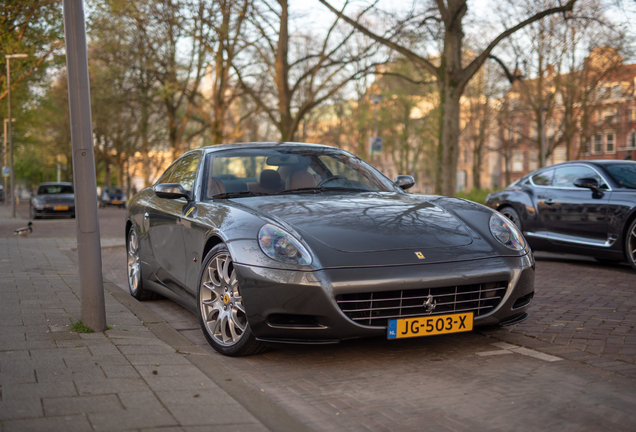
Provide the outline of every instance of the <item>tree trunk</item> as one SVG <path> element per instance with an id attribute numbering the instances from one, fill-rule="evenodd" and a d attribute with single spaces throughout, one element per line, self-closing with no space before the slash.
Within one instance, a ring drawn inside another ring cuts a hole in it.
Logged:
<path id="1" fill-rule="evenodd" d="M 281 7 L 280 24 L 279 28 L 278 41 L 275 64 L 275 82 L 278 93 L 278 104 L 280 119 L 278 127 L 280 132 L 282 141 L 292 141 L 297 129 L 293 127 L 294 122 L 291 113 L 291 92 L 289 86 L 289 74 L 288 51 L 289 38 L 288 25 L 288 4 L 287 0 L 277 0 Z"/>
<path id="2" fill-rule="evenodd" d="M 458 163 L 460 127 L 460 99 L 461 92 L 445 83 L 444 87 L 440 89 L 440 114 L 439 137 L 436 172 L 436 184 L 435 193 L 448 196 L 455 196 L 456 192 L 456 172 Z"/>

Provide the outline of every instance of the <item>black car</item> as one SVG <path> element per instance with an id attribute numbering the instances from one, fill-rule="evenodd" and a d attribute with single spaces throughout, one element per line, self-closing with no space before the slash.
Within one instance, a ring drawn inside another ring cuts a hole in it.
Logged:
<path id="1" fill-rule="evenodd" d="M 124 208 L 126 204 L 125 197 L 123 190 L 120 187 L 108 186 L 104 187 L 99 197 L 99 207 L 114 206 Z"/>
<path id="2" fill-rule="evenodd" d="M 48 182 L 50 183 L 41 183 L 38 187 L 35 194 L 30 200 L 30 216 L 33 220 L 42 217 L 59 217 L 64 216 L 75 217 L 75 210 L 74 191 L 73 184 L 64 182 L 58 183 Z"/>
<path id="3" fill-rule="evenodd" d="M 436 196 L 419 196 L 403 192 L 415 183 L 411 176 L 397 176 L 395 183 L 357 157 L 340 149 L 317 145 L 282 143 L 221 145 L 190 151 L 174 162 L 153 186 L 138 192 L 129 204 L 126 227 L 129 289 L 136 299 L 149 299 L 159 292 L 196 312 L 206 338 L 216 350 L 226 355 L 247 355 L 262 351 L 264 342 L 309 343 L 333 343 L 344 339 L 383 335 L 390 339 L 469 331 L 475 326 L 523 321 L 534 293 L 534 261 L 530 251 L 516 226 L 488 207 L 459 199 Z"/>
<path id="4" fill-rule="evenodd" d="M 601 261 L 626 261 L 636 270 L 636 161 L 599 160 L 595 161 L 572 161 L 544 168 L 531 173 L 511 184 L 508 188 L 491 194 L 487 197 L 486 205 L 499 211 L 515 223 L 521 230 L 533 249 L 571 253 L 592 256 Z"/>

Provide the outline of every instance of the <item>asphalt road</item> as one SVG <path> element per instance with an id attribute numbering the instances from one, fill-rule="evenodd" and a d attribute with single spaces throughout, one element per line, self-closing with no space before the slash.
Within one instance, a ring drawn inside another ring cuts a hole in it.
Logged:
<path id="1" fill-rule="evenodd" d="M 564 431 L 636 431 L 636 274 L 625 265 L 602 265 L 586 258 L 539 253 L 537 257 L 536 294 L 528 320 L 512 327 L 484 329 L 469 333 L 395 341 L 380 338 L 350 341 L 328 346 L 277 345 L 265 354 L 244 358 L 229 358 L 218 355 L 208 346 L 199 328 L 196 316 L 167 299 L 144 303 L 192 342 L 203 347 L 234 372 L 315 430 L 388 431 L 466 431 L 553 430 Z M 125 247 L 102 248 L 104 276 L 126 290 Z M 123 246 L 124 209 L 100 209 L 100 235 Z M 38 221 L 34 223 L 33 236 L 74 237 L 75 220 Z M 11 227 L 25 222 L 1 221 L 0 236 L 9 236 Z"/>

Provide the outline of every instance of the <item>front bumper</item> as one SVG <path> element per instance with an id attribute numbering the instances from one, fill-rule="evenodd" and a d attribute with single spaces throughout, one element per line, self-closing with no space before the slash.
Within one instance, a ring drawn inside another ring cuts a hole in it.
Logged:
<path id="1" fill-rule="evenodd" d="M 493 325 L 522 317 L 529 306 L 534 290 L 534 264 L 530 254 L 522 257 L 501 257 L 451 263 L 383 267 L 330 269 L 311 272 L 281 270 L 235 264 L 250 327 L 256 338 L 268 341 L 303 343 L 334 342 L 345 339 L 387 335 L 386 325 L 369 321 L 355 321 L 346 315 L 338 304 L 336 297 L 366 293 L 407 292 L 418 290 L 503 282 L 502 296 L 495 307 L 475 316 L 474 326 Z M 432 315 L 449 312 L 436 310 Z"/>
<path id="2" fill-rule="evenodd" d="M 38 217 L 52 217 L 75 216 L 75 209 L 74 205 L 67 205 L 57 204 L 55 205 L 40 205 L 34 206 L 33 210 L 34 214 Z M 55 207 L 66 207 L 66 210 L 56 210 Z"/>

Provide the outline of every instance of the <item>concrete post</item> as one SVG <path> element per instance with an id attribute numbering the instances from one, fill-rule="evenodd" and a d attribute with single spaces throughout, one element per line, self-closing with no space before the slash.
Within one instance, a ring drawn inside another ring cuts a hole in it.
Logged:
<path id="1" fill-rule="evenodd" d="M 75 203 L 79 268 L 79 276 L 81 288 L 81 317 L 83 324 L 98 332 L 103 332 L 107 329 L 102 274 L 100 236 L 99 230 L 92 128 L 89 81 L 84 12 L 82 0 L 64 0 L 63 4 L 70 115 L 72 148 L 73 152 L 73 176 L 75 191 Z"/>

